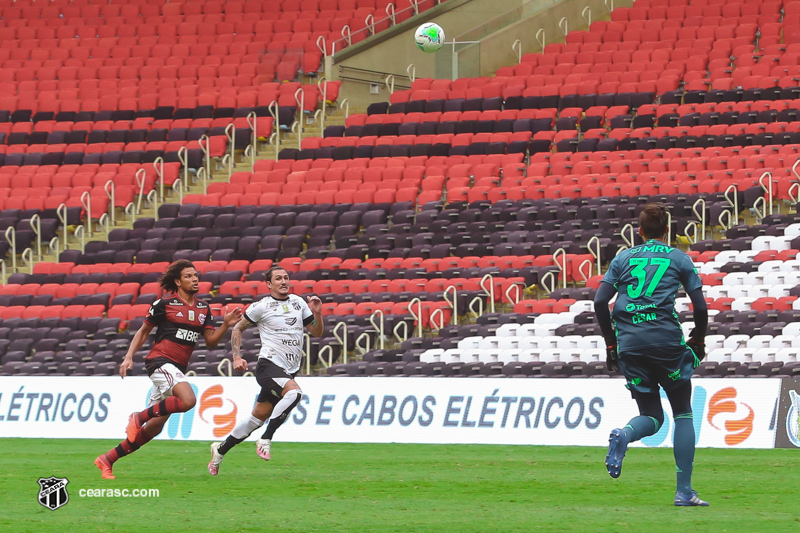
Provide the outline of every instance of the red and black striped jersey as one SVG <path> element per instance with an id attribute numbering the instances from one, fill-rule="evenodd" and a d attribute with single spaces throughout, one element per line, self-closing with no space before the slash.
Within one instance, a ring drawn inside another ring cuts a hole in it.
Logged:
<path id="1" fill-rule="evenodd" d="M 168 360 L 184 372 L 187 366 L 196 343 L 203 334 L 204 329 L 215 329 L 214 321 L 207 303 L 199 299 L 195 299 L 193 305 L 189 305 L 176 294 L 166 294 L 161 298 L 153 303 L 145 319 L 148 324 L 157 328 L 156 333 L 156 342 L 146 358 L 145 362 L 148 373 Z"/>

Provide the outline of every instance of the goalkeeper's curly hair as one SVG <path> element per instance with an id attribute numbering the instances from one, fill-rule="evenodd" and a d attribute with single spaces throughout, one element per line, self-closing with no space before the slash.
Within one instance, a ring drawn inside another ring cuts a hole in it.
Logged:
<path id="1" fill-rule="evenodd" d="M 164 273 L 158 280 L 158 282 L 165 292 L 169 292 L 172 293 L 177 291 L 177 283 L 180 279 L 182 271 L 187 268 L 196 268 L 191 261 L 184 259 L 180 260 L 176 261 L 169 265 Z"/>

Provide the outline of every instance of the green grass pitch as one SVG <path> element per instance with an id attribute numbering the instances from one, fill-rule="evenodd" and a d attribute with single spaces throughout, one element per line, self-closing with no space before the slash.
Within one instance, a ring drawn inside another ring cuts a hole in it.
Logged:
<path id="1" fill-rule="evenodd" d="M 796 450 L 731 450 L 697 449 L 694 486 L 712 505 L 707 508 L 673 508 L 674 468 L 671 449 L 630 449 L 620 478 L 612 481 L 603 467 L 605 449 L 584 447 L 369 444 L 304 444 L 275 442 L 272 462 L 258 459 L 252 442 L 245 442 L 228 454 L 217 478 L 207 474 L 208 443 L 156 441 L 115 464 L 116 480 L 102 480 L 92 460 L 117 442 L 92 440 L 0 439 L 0 532 L 148 531 L 421 532 L 635 531 L 800 531 L 800 452 Z M 54 512 L 38 504 L 38 477 L 68 477 L 69 502 Z M 80 498 L 81 488 L 157 488 L 159 498 Z"/>

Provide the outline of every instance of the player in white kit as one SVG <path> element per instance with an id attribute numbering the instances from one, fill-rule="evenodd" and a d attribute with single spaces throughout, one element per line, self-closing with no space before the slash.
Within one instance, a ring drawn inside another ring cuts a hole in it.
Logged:
<path id="1" fill-rule="evenodd" d="M 261 389 L 251 416 L 237 424 L 225 442 L 211 444 L 212 459 L 208 466 L 210 475 L 217 475 L 224 455 L 232 448 L 243 441 L 269 418 L 265 433 L 256 442 L 256 451 L 261 458 L 269 461 L 271 441 L 275 432 L 288 417 L 290 412 L 302 400 L 302 393 L 294 378 L 301 365 L 304 327 L 308 328 L 311 335 L 317 337 L 323 335 L 322 303 L 318 296 L 311 296 L 306 300 L 290 292 L 289 274 L 284 268 L 274 266 L 265 275 L 270 295 L 249 306 L 233 330 L 231 342 L 234 369 L 247 371 L 247 363 L 241 356 L 242 331 L 254 325 L 258 326 L 261 344 L 255 375 Z"/>

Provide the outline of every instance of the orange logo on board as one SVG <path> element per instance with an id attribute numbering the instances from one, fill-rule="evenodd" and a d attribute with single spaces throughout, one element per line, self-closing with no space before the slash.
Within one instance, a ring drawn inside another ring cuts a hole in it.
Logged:
<path id="1" fill-rule="evenodd" d="M 213 423 L 214 427 L 213 432 L 214 437 L 222 437 L 228 435 L 235 426 L 237 413 L 238 411 L 237 406 L 233 401 L 222 396 L 224 391 L 222 385 L 213 385 L 204 391 L 200 399 L 199 417 L 206 423 Z M 226 401 L 231 404 L 231 409 L 227 413 L 215 414 L 211 417 L 211 422 L 205 418 L 204 414 L 208 409 L 217 410 L 224 407 Z"/>
<path id="2" fill-rule="evenodd" d="M 709 400 L 709 408 L 707 419 L 710 425 L 716 429 L 723 430 L 714 423 L 714 419 L 721 415 L 728 414 L 746 413 L 743 417 L 735 419 L 723 416 L 724 422 L 724 429 L 727 433 L 724 440 L 727 445 L 732 446 L 743 443 L 752 434 L 754 419 L 754 410 L 748 405 L 742 402 L 736 400 L 737 393 L 735 388 L 731 387 L 726 387 L 715 393 Z"/>

